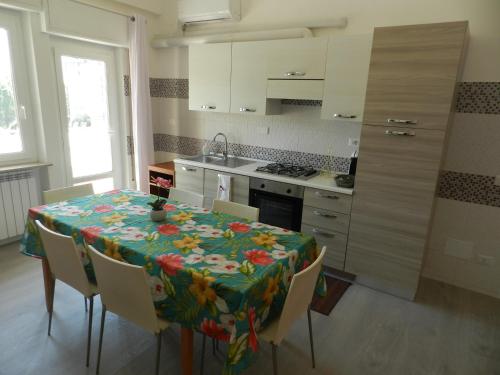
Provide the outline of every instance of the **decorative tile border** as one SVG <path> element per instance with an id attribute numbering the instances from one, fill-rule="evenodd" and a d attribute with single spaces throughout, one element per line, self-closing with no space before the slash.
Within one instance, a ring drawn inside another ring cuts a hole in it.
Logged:
<path id="1" fill-rule="evenodd" d="M 130 80 L 130 76 L 128 75 L 124 75 L 123 79 L 124 89 L 124 94 L 126 97 L 130 96 L 131 88 Z"/>
<path id="2" fill-rule="evenodd" d="M 321 107 L 322 105 L 322 100 L 314 100 L 294 99 L 285 99 L 281 100 L 281 105 L 287 105 L 304 106 L 308 106 Z"/>
<path id="3" fill-rule="evenodd" d="M 238 156 L 278 162 L 288 162 L 303 165 L 310 165 L 316 168 L 324 168 L 328 165 L 333 165 L 333 169 L 343 173 L 347 173 L 349 169 L 350 159 L 342 157 L 333 157 L 331 161 L 329 155 L 324 155 L 285 150 L 255 146 L 240 144 L 228 143 L 229 153 Z M 169 135 L 167 134 L 158 133 L 154 135 L 154 147 L 155 151 L 159 151 L 175 153 L 186 155 L 199 155 L 206 140 L 195 138 Z M 221 141 L 213 146 L 220 149 L 222 145 Z"/>
<path id="4" fill-rule="evenodd" d="M 438 197 L 448 199 L 471 203 L 500 207 L 500 187 L 494 184 L 495 180 L 495 176 L 489 176 L 449 171 L 441 171 L 438 188 Z"/>
<path id="5" fill-rule="evenodd" d="M 456 112 L 464 113 L 487 114 L 500 114 L 500 82 L 461 82 L 458 87 L 458 91 L 456 107 Z"/>

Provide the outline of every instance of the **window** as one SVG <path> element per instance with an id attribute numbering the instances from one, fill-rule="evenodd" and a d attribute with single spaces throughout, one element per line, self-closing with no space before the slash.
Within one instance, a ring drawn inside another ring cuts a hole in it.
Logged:
<path id="1" fill-rule="evenodd" d="M 36 152 L 33 134 L 34 130 L 30 117 L 30 95 L 28 85 L 28 74 L 25 62 L 25 55 L 20 14 L 13 11 L 0 10 L 0 160 L 0 164 L 32 160 L 36 159 Z"/>

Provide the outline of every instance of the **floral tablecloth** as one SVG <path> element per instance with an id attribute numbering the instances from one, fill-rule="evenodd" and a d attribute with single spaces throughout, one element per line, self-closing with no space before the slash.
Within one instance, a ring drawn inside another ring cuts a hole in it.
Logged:
<path id="1" fill-rule="evenodd" d="M 82 259 L 90 278 L 94 278 L 83 240 L 114 259 L 145 267 L 149 275 L 149 280 L 158 315 L 165 319 L 199 331 L 230 344 L 224 372 L 228 374 L 239 373 L 250 364 L 258 348 L 257 331 L 280 314 L 293 275 L 309 265 L 319 255 L 313 237 L 256 222 L 249 222 L 236 217 L 168 200 L 164 208 L 167 212 L 167 220 L 162 223 L 151 222 L 149 215 L 150 210 L 146 204 L 154 198 L 143 193 L 130 190 L 117 190 L 112 192 L 31 208 L 20 250 L 27 255 L 43 257 L 44 253 L 34 220 L 38 219 L 49 228 L 73 237 L 81 253 Z M 321 295 L 326 289 L 322 275 L 318 281 L 318 291 Z"/>

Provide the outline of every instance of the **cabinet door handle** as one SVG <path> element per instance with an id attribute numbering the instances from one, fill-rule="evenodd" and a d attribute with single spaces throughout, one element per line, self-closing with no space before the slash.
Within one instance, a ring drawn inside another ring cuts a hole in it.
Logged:
<path id="1" fill-rule="evenodd" d="M 318 192 L 315 192 L 315 195 L 320 198 L 332 199 L 337 200 L 335 199 L 339 199 L 339 197 L 334 195 L 325 195 L 320 192 L 316 191 Z"/>
<path id="2" fill-rule="evenodd" d="M 186 167 L 182 167 L 182 170 L 188 172 L 196 172 L 197 170 L 198 169 Z"/>
<path id="3" fill-rule="evenodd" d="M 312 231 L 315 235 L 316 234 L 327 237 L 331 237 L 331 238 L 335 237 L 335 234 L 323 231 L 316 228 L 313 228 Z"/>
<path id="4" fill-rule="evenodd" d="M 358 117 L 355 115 L 347 115 L 336 113 L 332 116 L 335 118 L 346 119 L 353 119 Z"/>
<path id="5" fill-rule="evenodd" d="M 202 104 L 201 109 L 206 110 L 215 110 L 216 108 L 216 106 L 203 105 Z"/>
<path id="6" fill-rule="evenodd" d="M 256 109 L 252 108 L 241 107 L 239 110 L 241 112 L 252 112 L 250 113 L 256 112 Z"/>
<path id="7" fill-rule="evenodd" d="M 332 214 L 323 213 L 319 211 L 315 210 L 313 212 L 314 215 L 322 217 L 334 219 L 338 217 L 337 216 Z"/>
<path id="8" fill-rule="evenodd" d="M 416 120 L 412 120 L 396 119 L 389 118 L 388 120 L 387 118 L 387 122 L 390 123 L 404 124 L 409 125 L 416 125 L 417 123 L 417 121 Z"/>
<path id="9" fill-rule="evenodd" d="M 395 136 L 408 136 L 412 137 L 417 135 L 416 134 L 415 132 L 407 131 L 400 131 L 386 130 L 385 133 L 386 135 Z"/>
<path id="10" fill-rule="evenodd" d="M 294 72 L 287 72 L 286 71 L 285 76 L 289 77 L 293 77 L 297 76 L 298 77 L 304 76 L 307 74 L 304 72 L 296 71 Z"/>

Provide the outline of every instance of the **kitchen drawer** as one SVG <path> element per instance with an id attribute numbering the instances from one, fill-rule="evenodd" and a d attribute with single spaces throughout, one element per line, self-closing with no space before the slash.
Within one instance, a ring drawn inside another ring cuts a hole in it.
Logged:
<path id="1" fill-rule="evenodd" d="M 319 208 L 330 210 L 341 213 L 350 214 L 352 197 L 348 195 L 342 194 L 316 189 L 306 188 L 304 198 L 304 205 Z"/>
<path id="2" fill-rule="evenodd" d="M 338 232 L 326 230 L 316 227 L 304 224 L 302 226 L 302 232 L 315 237 L 317 243 L 319 247 L 327 246 L 327 250 L 324 261 L 324 265 L 335 268 L 340 270 L 344 270 L 344 265 L 346 253 L 347 239 L 347 235 Z"/>
<path id="3" fill-rule="evenodd" d="M 350 218 L 349 215 L 343 214 L 328 210 L 306 206 L 304 206 L 303 209 L 302 222 L 305 224 L 339 232 L 347 234 L 349 227 L 349 222 Z"/>
<path id="4" fill-rule="evenodd" d="M 200 194 L 203 194 L 204 174 L 204 168 L 196 167 L 184 164 L 176 163 L 175 166 L 175 174 L 176 188 L 193 192 Z"/>

